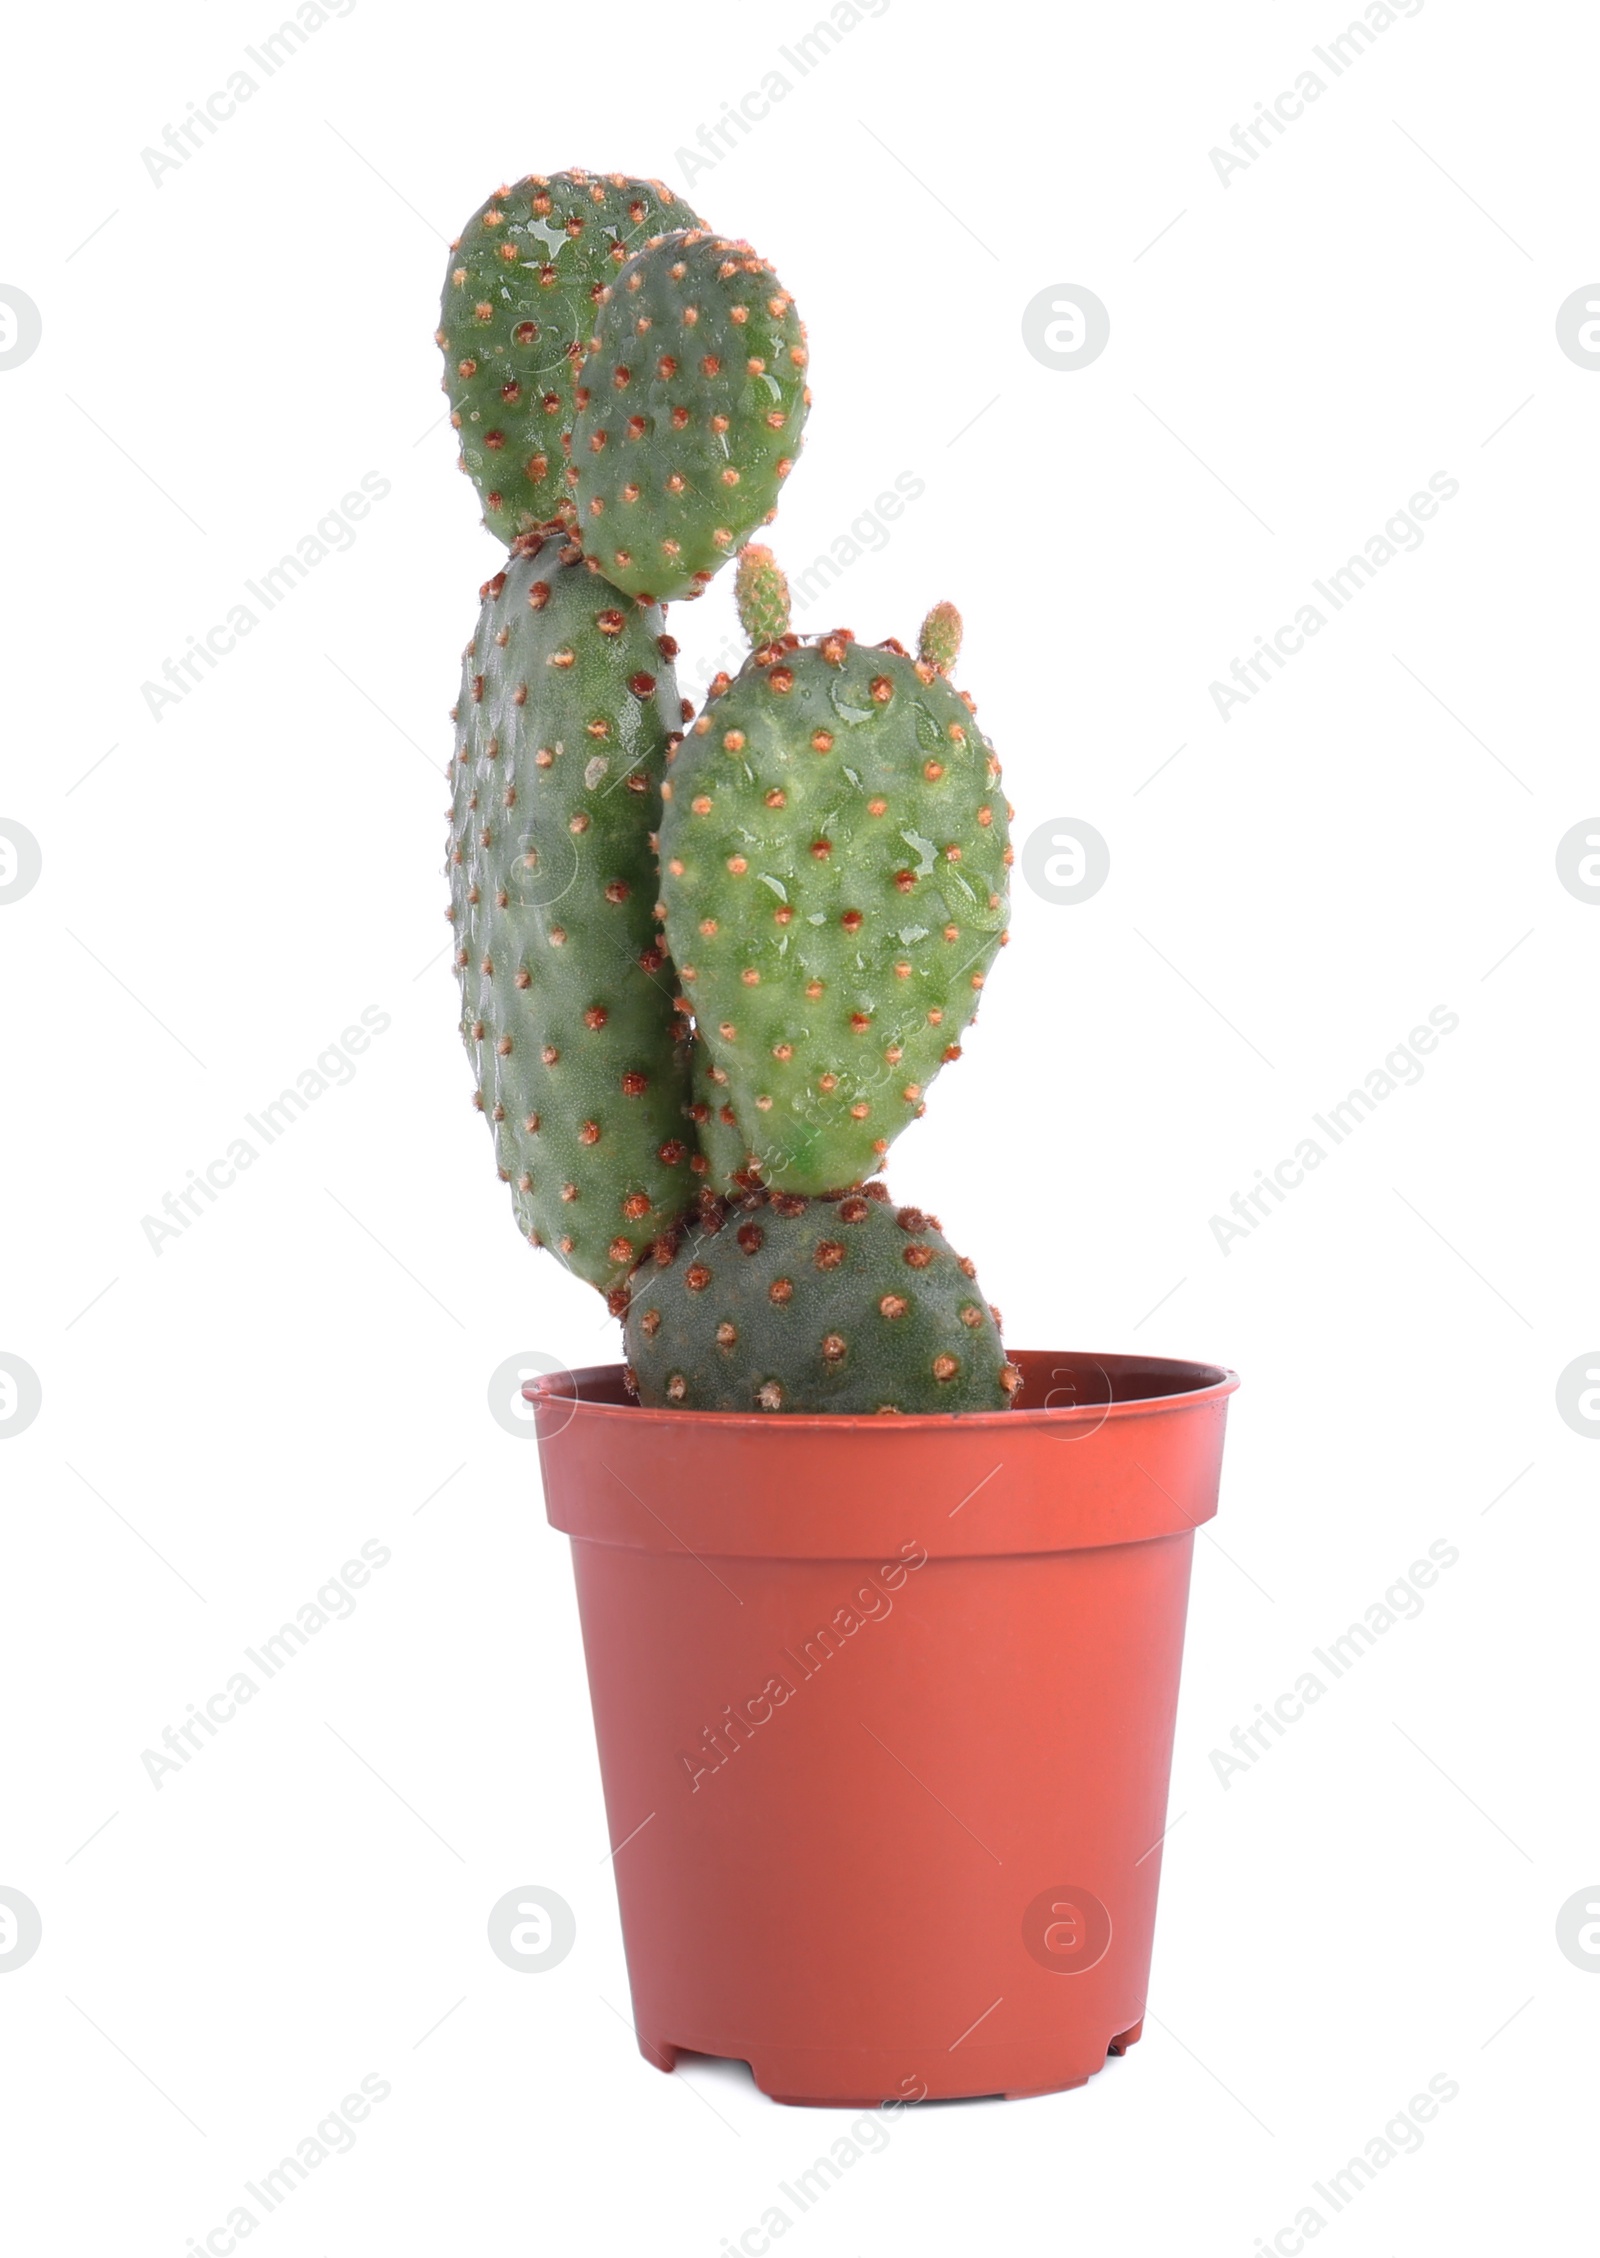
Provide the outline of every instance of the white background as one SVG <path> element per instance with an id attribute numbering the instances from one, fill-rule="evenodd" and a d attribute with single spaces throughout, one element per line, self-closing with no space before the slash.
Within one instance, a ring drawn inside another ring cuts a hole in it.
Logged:
<path id="1" fill-rule="evenodd" d="M 257 2229 L 274 2252 L 719 2251 L 842 2129 L 705 2062 L 664 2080 L 635 2053 L 565 1546 L 543 1523 L 533 1446 L 491 1420 L 488 1376 L 526 1350 L 576 1365 L 616 1353 L 595 1297 L 519 1241 L 468 1093 L 441 916 L 446 713 L 493 544 L 454 465 L 432 336 L 446 241 L 496 181 L 572 163 L 685 179 L 675 152 L 777 64 L 794 90 L 691 187 L 700 210 L 771 257 L 809 322 L 817 407 L 773 540 L 801 568 L 909 470 L 927 491 L 803 625 L 909 638 L 930 599 L 952 595 L 969 620 L 961 674 L 1003 756 L 1020 839 L 1054 817 L 1092 822 L 1110 843 L 1110 881 L 1078 907 L 1019 897 L 980 1026 L 897 1153 L 892 1180 L 976 1256 L 1014 1342 L 1217 1358 L 1240 1370 L 1216 1539 L 1199 1542 L 1148 2033 L 1076 2093 L 908 2114 L 784 2247 L 962 2253 L 982 2244 L 1251 2254 L 1438 2072 L 1460 2095 L 1325 2231 L 1343 2254 L 1539 2246 L 1579 2189 L 1600 1983 L 1556 1948 L 1557 1909 L 1600 1877 L 1593 1758 L 1596 1442 L 1557 1417 L 1556 1378 L 1595 1346 L 1594 1045 L 1599 910 L 1557 882 L 1556 842 L 1595 811 L 1596 373 L 1558 350 L 1556 308 L 1597 276 L 1596 28 L 1577 7 L 1414 7 L 1336 80 L 1311 55 L 1350 20 L 1336 5 L 965 10 L 890 0 L 803 80 L 778 58 L 820 10 L 449 11 L 358 0 L 157 186 L 140 155 L 275 27 L 271 7 L 189 5 L 34 13 L 11 28 L 0 274 L 42 310 L 40 349 L 0 377 L 7 680 L 0 812 L 41 842 L 43 878 L 0 912 L 9 1090 L 0 1346 L 40 1375 L 43 1411 L 3 1449 L 1 1880 L 40 1908 L 42 1947 L 0 1983 L 0 2193 L 27 2251 L 180 2258 L 368 2072 L 392 2085 L 359 2138 Z M 158 1791 L 140 1757 L 369 1539 L 393 1553 L 360 1600 Z M 159 721 L 140 690 L 370 471 L 392 488 L 338 553 Z M 1441 470 L 1460 493 L 1258 696 L 1223 720 L 1208 689 Z M 140 1224 L 371 1004 L 393 1024 L 290 1132 L 158 1255 Z M 1209 1223 L 1440 1004 L 1460 1027 L 1321 1169 L 1225 1254 Z M 1461 1557 L 1327 1697 L 1225 1786 L 1211 1756 L 1440 1538 Z M 550 1973 L 513 1974 L 486 1947 L 487 1908 L 526 1882 L 571 1902 L 578 1944 Z M 1109 348 L 1076 373 L 1028 355 L 1022 308 L 1057 283 L 1092 288 L 1110 310 Z M 1328 91 L 1225 186 L 1207 153 L 1310 67 Z M 732 622 L 724 584 L 672 617 L 696 689 Z"/>

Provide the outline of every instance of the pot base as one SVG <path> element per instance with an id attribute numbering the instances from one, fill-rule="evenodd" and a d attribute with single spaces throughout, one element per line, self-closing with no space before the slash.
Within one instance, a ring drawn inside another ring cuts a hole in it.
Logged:
<path id="1" fill-rule="evenodd" d="M 1109 2039 L 1102 2051 L 1085 2061 L 1079 2054 L 1065 2060 L 1059 2047 L 1020 2050 L 1014 2046 L 970 2050 L 965 2070 L 934 2071 L 908 2069 L 916 2050 L 786 2048 L 764 2049 L 754 2054 L 724 2053 L 706 2043 L 692 2046 L 639 2038 L 640 2053 L 654 2067 L 670 2075 L 684 2054 L 744 2062 L 758 2091 L 780 2105 L 865 2111 L 913 2105 L 907 2088 L 914 2083 L 926 2089 L 915 2100 L 1029 2099 L 1082 2086 L 1112 2058 L 1122 2057 L 1142 2034 L 1142 2019 Z"/>

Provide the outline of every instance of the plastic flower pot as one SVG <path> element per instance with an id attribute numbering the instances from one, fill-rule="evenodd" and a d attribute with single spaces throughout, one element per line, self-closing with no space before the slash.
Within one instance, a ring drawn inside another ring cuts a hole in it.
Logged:
<path id="1" fill-rule="evenodd" d="M 616 1366 L 533 1381 L 548 1518 L 570 1537 L 637 2033 L 645 2058 L 669 2071 L 681 2051 L 746 2060 L 760 2089 L 782 2102 L 858 2107 L 890 2100 L 1041 2093 L 1078 2085 L 1138 2037 L 1145 2008 L 1194 1530 L 1215 1513 L 1231 1372 L 1154 1358 L 1022 1352 L 1025 1387 L 1011 1411 L 963 1417 L 753 1416 L 646 1410 L 627 1399 Z"/>

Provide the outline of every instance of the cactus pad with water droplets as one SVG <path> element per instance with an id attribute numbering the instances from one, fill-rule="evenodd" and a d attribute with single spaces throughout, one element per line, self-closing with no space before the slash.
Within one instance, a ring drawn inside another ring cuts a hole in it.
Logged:
<path id="1" fill-rule="evenodd" d="M 758 1192 L 729 1205 L 713 1203 L 635 1275 L 625 1328 L 629 1365 L 640 1398 L 647 1406 L 730 1412 L 926 1413 L 1004 1410 L 1021 1382 L 1006 1360 L 996 1316 L 983 1299 L 969 1262 L 954 1254 L 935 1220 L 911 1208 L 896 1210 L 878 1186 L 829 1201 Z"/>
<path id="2" fill-rule="evenodd" d="M 597 314 L 592 352 L 583 365 L 572 445 L 579 537 L 602 571 L 619 587 L 663 600 L 697 594 L 755 526 L 770 516 L 799 447 L 808 403 L 804 333 L 788 293 L 749 245 L 693 230 L 666 236 L 631 259 L 618 274 Z"/>
<path id="3" fill-rule="evenodd" d="M 938 669 L 891 646 L 863 647 L 843 632 L 803 643 L 790 636 L 756 650 L 737 678 L 712 696 L 672 762 L 660 836 L 667 936 L 711 1062 L 726 1078 L 727 1099 L 769 1185 L 807 1195 L 845 1188 L 875 1171 L 896 1134 L 921 1110 L 925 1088 L 958 1046 L 1005 928 L 1010 844 L 998 765 L 970 707 Z"/>
<path id="4" fill-rule="evenodd" d="M 520 1229 L 601 1290 L 619 1289 L 638 1255 L 684 1212 L 699 1180 L 689 1101 L 688 1049 L 674 1005 L 677 984 L 655 920 L 656 874 L 652 848 L 665 755 L 680 723 L 672 656 L 659 611 L 637 605 L 587 569 L 574 542 L 528 543 L 487 586 L 475 636 L 466 654 L 454 760 L 450 879 L 463 1031 Z"/>
<path id="5" fill-rule="evenodd" d="M 506 541 L 573 511 L 567 474 L 577 367 L 587 347 L 600 295 L 635 250 L 659 232 L 697 224 L 689 205 L 659 182 L 577 170 L 528 178 L 494 193 L 468 223 L 451 251 L 437 337 L 445 358 L 445 387 L 459 435 L 462 466 L 479 489 L 486 525 Z"/>

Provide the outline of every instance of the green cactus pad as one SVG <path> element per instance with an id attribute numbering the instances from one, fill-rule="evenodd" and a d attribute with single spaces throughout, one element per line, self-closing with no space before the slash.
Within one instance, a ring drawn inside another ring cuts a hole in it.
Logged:
<path id="1" fill-rule="evenodd" d="M 721 1412 L 956 1413 L 1005 1409 L 1022 1377 L 1006 1360 L 997 1315 L 983 1300 L 970 1262 L 954 1254 L 934 1217 L 889 1204 L 881 1186 L 827 1201 L 756 1192 L 734 1203 L 711 1202 L 636 1273 L 624 1328 L 631 1380 L 645 1405 Z"/>
<path id="2" fill-rule="evenodd" d="M 618 587 L 661 600 L 697 594 L 757 524 L 770 516 L 799 447 L 809 400 L 803 327 L 775 273 L 748 245 L 694 230 L 666 235 L 626 262 L 599 307 L 590 356 L 583 365 L 572 442 L 579 534 L 589 555 Z"/>
<path id="3" fill-rule="evenodd" d="M 574 169 L 502 187 L 475 213 L 451 251 L 437 335 L 445 360 L 444 386 L 461 443 L 461 465 L 478 487 L 487 527 L 506 541 L 559 518 L 574 521 L 567 473 L 577 376 L 601 294 L 635 250 L 659 233 L 701 224 L 685 201 L 662 183 Z"/>
<path id="4" fill-rule="evenodd" d="M 688 1116 L 689 1066 L 675 977 L 657 925 L 653 834 L 659 822 L 661 773 L 681 720 L 672 666 L 676 646 L 663 634 L 661 613 L 619 593 L 585 566 L 576 543 L 561 538 L 520 543 L 506 569 L 487 583 L 476 633 L 466 652 L 452 778 L 450 882 L 464 1035 L 520 1229 L 614 1299 L 639 1255 L 684 1213 L 704 1169 Z"/>
<path id="5" fill-rule="evenodd" d="M 968 702 L 929 661 L 912 661 L 896 643 L 864 648 L 842 631 L 804 643 L 791 635 L 755 651 L 732 683 L 720 680 L 671 766 L 661 829 L 662 890 L 668 939 L 711 1062 L 726 1075 L 728 1101 L 769 1185 L 805 1195 L 842 1190 L 878 1169 L 893 1137 L 922 1109 L 923 1093 L 943 1062 L 954 1056 L 1004 932 L 1011 851 L 999 766 Z"/>

